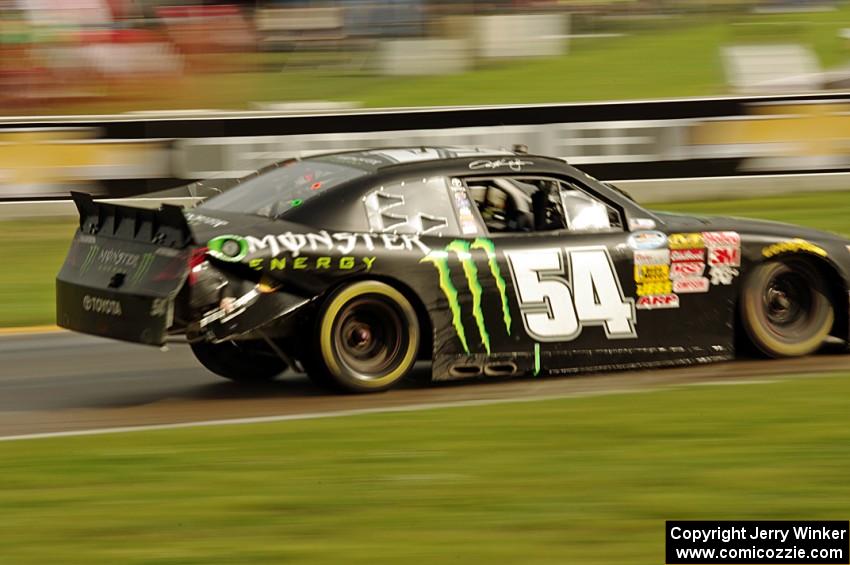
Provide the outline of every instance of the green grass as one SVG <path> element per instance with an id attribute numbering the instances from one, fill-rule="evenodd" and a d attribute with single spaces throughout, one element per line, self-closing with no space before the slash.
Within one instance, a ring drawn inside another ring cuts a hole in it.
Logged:
<path id="1" fill-rule="evenodd" d="M 710 16 L 682 16 L 648 25 L 632 21 L 614 27 L 611 23 L 595 31 L 625 31 L 625 37 L 571 40 L 568 55 L 549 58 L 484 64 L 462 75 L 426 77 L 381 77 L 374 72 L 374 57 L 302 53 L 294 55 L 276 53 L 215 55 L 212 72 L 190 74 L 182 78 L 115 84 L 108 99 L 39 109 L 43 112 L 76 113 L 97 113 L 144 109 L 243 108 L 255 101 L 340 100 L 358 102 L 368 107 L 477 104 L 534 103 L 670 97 L 723 94 L 727 90 L 720 57 L 721 46 L 742 43 L 792 42 L 811 47 L 825 68 L 850 61 L 850 46 L 837 35 L 840 29 L 850 26 L 850 4 L 844 3 L 835 12 L 762 15 L 741 13 Z M 241 68 L 244 72 L 224 72 L 228 67 Z"/>
<path id="2" fill-rule="evenodd" d="M 802 192 L 796 195 L 734 200 L 721 200 L 706 202 L 688 202 L 647 205 L 651 209 L 691 214 L 712 215 L 724 215 L 769 220 L 790 223 L 828 231 L 850 237 L 850 192 L 836 192 L 808 193 Z"/>
<path id="3" fill-rule="evenodd" d="M 363 563 L 663 563 L 664 519 L 839 519 L 846 516 L 850 495 L 850 374 L 755 385 L 702 387 L 650 393 L 230 427 L 206 428 L 0 443 L 4 464 L 0 495 L 0 554 L 5 564 L 62 564 Z"/>
<path id="4" fill-rule="evenodd" d="M 0 241 L 4 242 L 6 250 L 1 257 L 4 267 L 0 272 L 0 328 L 54 323 L 54 279 L 66 254 L 76 223 L 70 219 L 54 220 L 0 221 Z M 649 205 L 653 209 L 675 211 L 686 213 L 728 215 L 759 218 L 791 223 L 840 233 L 850 237 L 850 225 L 847 220 L 850 215 L 850 192 L 824 192 L 767 198 Z"/>
<path id="5" fill-rule="evenodd" d="M 3 243 L 4 251 L 0 253 L 0 327 L 12 327 L 55 323 L 55 309 L 54 280 L 68 250 L 77 222 L 69 219 L 39 219 L 0 221 L 0 239 Z"/>

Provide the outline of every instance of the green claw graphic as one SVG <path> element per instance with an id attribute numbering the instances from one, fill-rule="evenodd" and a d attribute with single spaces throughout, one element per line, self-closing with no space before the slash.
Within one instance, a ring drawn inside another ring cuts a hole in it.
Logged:
<path id="1" fill-rule="evenodd" d="M 439 274 L 440 287 L 447 298 L 452 316 L 453 325 L 460 340 L 464 350 L 468 355 L 470 352 L 466 338 L 463 324 L 461 318 L 461 313 L 457 291 L 452 282 L 446 252 L 431 252 L 419 262 L 431 262 L 435 267 Z"/>
<path id="2" fill-rule="evenodd" d="M 491 354 L 491 340 L 482 308 L 483 290 L 479 278 L 479 271 L 472 254 L 472 250 L 483 250 L 487 257 L 489 270 L 495 281 L 499 294 L 504 323 L 507 335 L 511 335 L 512 321 L 507 296 L 506 284 L 498 264 L 495 247 L 490 239 L 478 238 L 471 243 L 460 239 L 454 240 L 442 249 L 430 252 L 421 262 L 431 262 L 437 268 L 440 279 L 440 286 L 446 296 L 452 315 L 453 325 L 466 353 L 470 353 L 465 333 L 457 290 L 452 283 L 448 259 L 453 254 L 457 257 L 463 270 L 472 299 L 472 313 L 478 329 L 481 341 L 488 355 Z"/>
<path id="3" fill-rule="evenodd" d="M 477 325 L 482 343 L 486 349 L 488 356 L 491 352 L 489 334 L 487 331 L 483 314 L 481 307 L 483 290 L 478 279 L 478 271 L 470 253 L 470 245 L 466 242 L 462 240 L 455 240 L 446 247 L 447 252 L 453 252 L 457 256 L 461 263 L 473 300 L 473 316 Z"/>
<path id="4" fill-rule="evenodd" d="M 470 249 L 479 249 L 484 250 L 488 258 L 488 263 L 491 274 L 495 281 L 500 294 L 504 322 L 507 334 L 511 336 L 511 331 L 512 321 L 507 298 L 506 287 L 506 283 L 502 275 L 497 261 L 494 244 L 491 240 L 482 238 L 476 238 L 472 244 Z"/>

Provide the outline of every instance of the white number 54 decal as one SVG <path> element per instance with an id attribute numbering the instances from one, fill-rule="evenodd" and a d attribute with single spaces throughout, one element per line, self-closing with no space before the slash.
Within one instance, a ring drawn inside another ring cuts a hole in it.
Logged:
<path id="1" fill-rule="evenodd" d="M 608 338 L 630 338 L 636 336 L 634 325 L 635 314 L 634 299 L 624 297 L 614 267 L 607 250 L 603 247 L 581 248 L 553 248 L 505 252 L 512 275 L 525 328 L 530 336 L 541 341 L 564 341 L 577 338 L 583 326 L 602 325 Z"/>

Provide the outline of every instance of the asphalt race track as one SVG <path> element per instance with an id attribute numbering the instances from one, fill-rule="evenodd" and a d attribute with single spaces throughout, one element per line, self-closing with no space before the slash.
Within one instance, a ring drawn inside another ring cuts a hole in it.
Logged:
<path id="1" fill-rule="evenodd" d="M 591 395 L 615 391 L 630 391 L 713 382 L 733 384 L 789 374 L 808 374 L 850 370 L 850 356 L 827 351 L 810 358 L 787 360 L 749 360 L 693 367 L 566 377 L 436 384 L 411 382 L 381 395 L 333 395 L 314 387 L 304 375 L 287 375 L 272 384 L 249 387 L 224 380 L 200 367 L 185 344 L 173 346 L 167 351 L 64 332 L 0 337 L 0 438 L 19 435 L 132 426 L 317 413 L 503 399 Z M 417 367 L 418 377 L 427 377 L 428 366 Z"/>

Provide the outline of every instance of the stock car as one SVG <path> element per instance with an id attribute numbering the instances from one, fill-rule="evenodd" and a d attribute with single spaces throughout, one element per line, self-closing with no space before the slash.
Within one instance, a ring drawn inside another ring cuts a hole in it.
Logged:
<path id="1" fill-rule="evenodd" d="M 690 364 L 731 359 L 739 347 L 752 347 L 773 358 L 813 353 L 828 336 L 848 339 L 849 241 L 835 235 L 772 222 L 663 213 L 646 210 L 617 187 L 600 182 L 559 159 L 513 151 L 429 147 L 344 152 L 282 161 L 237 181 L 210 187 L 219 194 L 188 210 L 164 204 L 158 211 L 99 202 L 84 194 L 73 194 L 81 222 L 57 281 L 57 324 L 70 330 L 158 346 L 172 340 L 187 340 L 199 362 L 212 372 L 235 381 L 258 382 L 273 379 L 289 367 L 307 372 L 317 382 L 357 393 L 387 389 L 404 377 L 418 360 L 430 360 L 432 380 L 562 374 L 580 371 Z"/>

